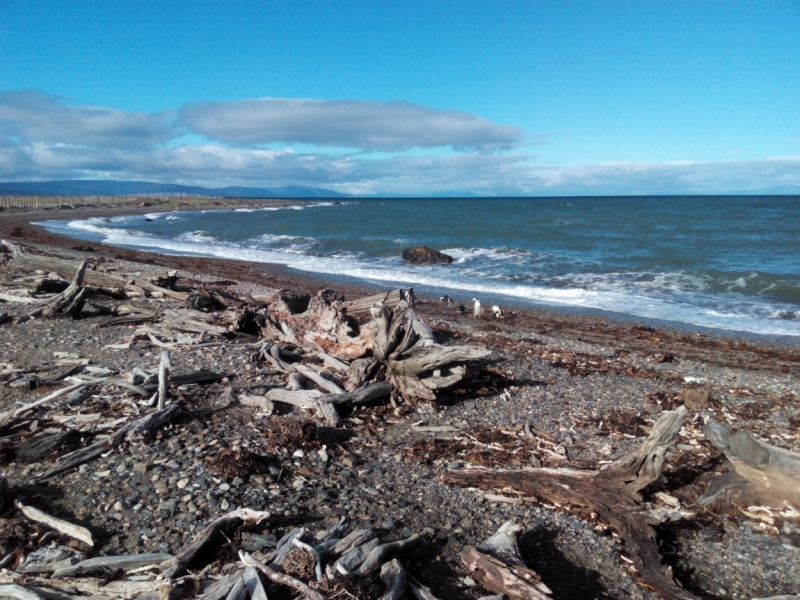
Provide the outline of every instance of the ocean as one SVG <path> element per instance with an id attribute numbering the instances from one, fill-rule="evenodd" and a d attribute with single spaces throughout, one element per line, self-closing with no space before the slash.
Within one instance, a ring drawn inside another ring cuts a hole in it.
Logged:
<path id="1" fill-rule="evenodd" d="M 687 326 L 777 336 L 800 336 L 800 197 L 794 196 L 657 197 L 374 199 L 311 202 L 301 207 L 191 211 L 42 222 L 48 230 L 81 239 L 156 252 L 226 258 L 281 264 L 303 272 L 351 278 L 388 286 L 413 286 L 417 292 L 446 293 L 466 305 L 475 295 L 488 304 L 565 306 L 666 321 Z M 425 266 L 406 264 L 400 257 L 403 248 L 424 244 L 455 257 L 454 264 Z"/>

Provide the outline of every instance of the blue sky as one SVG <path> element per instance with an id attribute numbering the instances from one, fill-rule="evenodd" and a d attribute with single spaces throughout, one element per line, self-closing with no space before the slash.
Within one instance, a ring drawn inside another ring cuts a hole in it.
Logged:
<path id="1" fill-rule="evenodd" d="M 0 180 L 85 178 L 134 179 L 207 185 L 309 185 L 365 195 L 481 194 L 800 193 L 800 0 L 753 2 L 574 2 L 562 1 L 278 2 L 0 1 Z"/>

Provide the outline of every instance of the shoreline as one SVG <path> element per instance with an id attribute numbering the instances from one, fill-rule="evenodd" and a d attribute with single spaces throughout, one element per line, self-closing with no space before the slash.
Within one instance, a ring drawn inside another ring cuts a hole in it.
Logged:
<path id="1" fill-rule="evenodd" d="M 144 207 L 140 203 L 100 206 L 80 206 L 74 209 L 49 209 L 0 211 L 0 238 L 67 249 L 82 247 L 95 247 L 108 255 L 130 260 L 178 268 L 183 264 L 192 269 L 222 274 L 227 270 L 220 265 L 232 265 L 237 277 L 256 283 L 265 276 L 271 280 L 312 293 L 324 287 L 333 287 L 347 292 L 349 296 L 374 294 L 397 287 L 387 283 L 363 281 L 350 276 L 305 272 L 279 264 L 165 253 L 154 250 L 142 250 L 86 241 L 50 232 L 33 222 L 49 220 L 68 220 L 72 218 L 106 217 L 194 210 L 234 210 L 244 208 L 263 208 L 276 205 L 289 206 L 310 203 L 316 200 L 272 199 L 255 201 L 245 200 L 194 199 L 191 203 L 174 199 L 160 202 L 149 202 Z M 502 304 L 519 313 L 553 314 L 576 319 L 597 319 L 614 323 L 657 328 L 674 332 L 678 335 L 697 333 L 714 338 L 752 341 L 758 343 L 778 344 L 790 349 L 800 349 L 800 336 L 755 333 L 743 331 L 702 326 L 684 322 L 638 316 L 620 312 L 575 306 L 530 302 L 518 299 L 502 297 Z M 438 293 L 415 289 L 417 296 L 431 303 L 438 302 Z"/>

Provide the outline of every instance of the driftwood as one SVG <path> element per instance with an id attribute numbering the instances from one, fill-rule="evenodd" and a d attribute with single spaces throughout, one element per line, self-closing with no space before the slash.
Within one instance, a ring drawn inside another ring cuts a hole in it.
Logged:
<path id="1" fill-rule="evenodd" d="M 35 318 L 65 315 L 74 318 L 79 314 L 83 307 L 85 300 L 86 291 L 81 287 L 88 264 L 84 261 L 79 266 L 72 279 L 71 283 L 64 291 L 43 303 L 33 311 L 18 319 L 19 323 L 25 321 Z"/>
<path id="2" fill-rule="evenodd" d="M 331 394 L 341 394 L 345 391 L 334 382 L 324 377 L 319 373 L 311 368 L 301 364 L 299 364 L 295 367 L 297 371 Z"/>
<path id="3" fill-rule="evenodd" d="M 407 584 L 407 578 L 406 571 L 397 559 L 393 559 L 381 566 L 380 576 L 387 589 L 385 593 L 381 596 L 381 600 L 400 600 L 406 590 Z"/>
<path id="4" fill-rule="evenodd" d="M 376 537 L 361 545 L 352 549 L 339 558 L 333 566 L 334 573 L 338 573 L 344 575 L 354 572 L 361 566 L 368 556 L 381 542 Z"/>
<path id="5" fill-rule="evenodd" d="M 325 600 L 325 596 L 307 585 L 301 581 L 291 577 L 273 569 L 246 552 L 240 551 L 239 556 L 242 563 L 258 570 L 265 574 L 269 579 L 275 582 L 292 588 L 304 595 L 309 600 Z"/>
<path id="6" fill-rule="evenodd" d="M 96 458 L 107 451 L 109 447 L 109 441 L 105 440 L 95 443 L 87 447 L 62 456 L 58 460 L 55 465 L 39 477 L 39 479 L 47 479 L 68 470 L 75 468 Z"/>
<path id="7" fill-rule="evenodd" d="M 70 429 L 65 431 L 54 434 L 46 434 L 35 437 L 20 444 L 15 447 L 16 461 L 22 464 L 28 464 L 40 461 L 48 457 L 56 451 L 63 448 L 70 448 L 76 446 L 82 434 L 74 429 Z"/>
<path id="8" fill-rule="evenodd" d="M 349 313 L 368 312 L 374 304 L 381 303 L 391 308 L 397 306 L 402 299 L 402 291 L 399 289 L 394 289 L 388 292 L 377 294 L 344 303 L 344 307 Z"/>
<path id="9" fill-rule="evenodd" d="M 429 326 L 417 316 L 404 300 L 392 309 L 382 304 L 377 304 L 370 309 L 375 321 L 372 343 L 374 357 L 386 367 L 385 377 L 392 385 L 396 393 L 404 399 L 413 403 L 422 400 L 434 401 L 436 397 L 433 390 L 452 385 L 461 380 L 467 371 L 460 364 L 488 356 L 492 351 L 480 346 L 443 346 L 436 343 L 433 333 Z M 432 378 L 433 382 L 429 387 L 423 382 Z M 450 371 L 443 379 L 441 374 L 443 370 Z"/>
<path id="10" fill-rule="evenodd" d="M 333 404 L 320 402 L 318 398 L 322 397 L 322 393 L 315 390 L 302 390 L 294 391 L 279 389 L 272 389 L 267 392 L 266 399 L 293 405 L 300 408 L 314 410 L 323 421 L 332 426 L 337 426 L 340 422 L 340 417 Z"/>
<path id="11" fill-rule="evenodd" d="M 254 567 L 247 566 L 242 577 L 251 600 L 268 600 L 267 595 L 257 571 Z"/>
<path id="12" fill-rule="evenodd" d="M 170 375 L 171 365 L 169 352 L 165 350 L 162 352 L 160 362 L 158 382 L 158 409 L 163 410 L 166 405 L 166 400 L 167 392 L 170 380 Z"/>
<path id="13" fill-rule="evenodd" d="M 639 491 L 659 477 L 666 452 L 673 443 L 686 414 L 685 406 L 674 411 L 665 412 L 653 428 L 651 434 L 638 450 L 617 460 L 598 471 L 583 471 L 547 468 L 497 471 L 479 468 L 447 472 L 442 478 L 445 482 L 484 489 L 511 488 L 527 496 L 535 496 L 560 505 L 570 504 L 591 509 L 614 529 L 625 542 L 627 551 L 643 581 L 654 588 L 667 600 L 687 600 L 697 598 L 674 583 L 670 567 L 661 564 L 654 526 L 681 513 L 665 511 L 651 511 L 649 505 L 643 504 Z"/>
<path id="14" fill-rule="evenodd" d="M 392 390 L 391 385 L 387 382 L 378 382 L 380 383 L 369 384 L 353 391 L 335 394 L 324 395 L 317 397 L 317 402 L 324 404 L 352 404 L 356 405 L 365 404 L 377 399 L 389 396 Z"/>
<path id="15" fill-rule="evenodd" d="M 80 263 L 76 261 L 47 256 L 31 254 L 18 245 L 4 240 L 0 242 L 13 253 L 13 265 L 33 271 L 40 270 L 47 272 L 54 272 L 65 278 L 71 278 L 79 267 Z M 95 270 L 88 270 L 85 275 L 85 283 L 92 285 L 107 288 L 124 288 L 132 279 L 126 278 Z M 177 300 L 187 300 L 188 293 L 176 292 L 145 281 L 136 279 L 135 284 L 148 292 L 160 292 L 166 297 Z"/>
<path id="16" fill-rule="evenodd" d="M 165 553 L 146 553 L 148 554 L 114 556 L 98 557 L 82 561 L 70 566 L 59 569 L 53 572 L 53 577 L 58 578 L 64 578 L 76 576 L 82 571 L 87 572 L 93 569 L 106 568 L 111 568 L 112 570 L 121 569 L 128 571 L 142 567 L 162 563 L 173 556 Z"/>
<path id="17" fill-rule="evenodd" d="M 89 530 L 81 526 L 75 525 L 54 517 L 50 516 L 36 508 L 17 503 L 17 506 L 26 517 L 32 520 L 52 528 L 64 534 L 79 540 L 90 546 L 94 546 L 94 541 Z"/>
<path id="18" fill-rule="evenodd" d="M 380 545 L 373 549 L 367 556 L 365 560 L 355 573 L 361 576 L 369 575 L 381 568 L 382 564 L 391 558 L 415 549 L 422 544 L 423 538 L 418 534 L 414 534 L 408 538 Z"/>
<path id="19" fill-rule="evenodd" d="M 748 505 L 779 507 L 792 506 L 797 507 L 800 500 L 800 454 L 772 446 L 755 439 L 746 430 L 731 434 L 725 426 L 711 422 L 704 429 L 704 434 L 717 448 L 723 451 L 734 471 L 722 475 L 711 481 L 706 491 L 696 502 L 700 505 L 707 505 L 719 498 L 735 498 Z"/>
<path id="20" fill-rule="evenodd" d="M 220 517 L 207 526 L 191 540 L 189 544 L 178 554 L 162 564 L 162 573 L 165 577 L 174 578 L 183 575 L 195 556 L 215 538 L 219 532 L 238 522 L 257 523 L 269 517 L 271 513 L 240 508 Z"/>
<path id="21" fill-rule="evenodd" d="M 469 546 L 464 549 L 461 559 L 462 563 L 485 589 L 519 600 L 550 600 L 551 591 L 541 580 L 538 574 L 526 566 L 521 556 L 517 541 L 517 533 L 523 529 L 512 520 L 503 524 L 494 535 L 482 544 L 475 547 Z"/>

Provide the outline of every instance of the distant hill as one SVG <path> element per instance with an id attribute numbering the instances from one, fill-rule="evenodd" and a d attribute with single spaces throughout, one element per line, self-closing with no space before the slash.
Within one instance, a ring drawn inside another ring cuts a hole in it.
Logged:
<path id="1" fill-rule="evenodd" d="M 263 188 L 232 186 L 221 188 L 210 188 L 140 181 L 88 180 L 63 180 L 61 181 L 26 182 L 0 182 L 0 195 L 77 196 L 108 196 L 134 194 L 181 193 L 230 198 L 339 198 L 352 196 L 321 188 L 298 186 L 288 186 L 269 189 Z"/>

